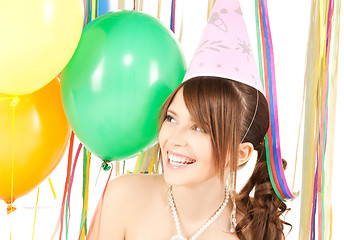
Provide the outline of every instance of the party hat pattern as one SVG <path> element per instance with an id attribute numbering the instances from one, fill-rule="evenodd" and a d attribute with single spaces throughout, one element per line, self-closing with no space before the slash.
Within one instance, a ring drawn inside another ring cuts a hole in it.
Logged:
<path id="1" fill-rule="evenodd" d="M 214 6 L 207 25 L 204 30 L 199 46 L 196 50 L 187 72 L 184 78 L 184 81 L 191 78 L 199 76 L 215 76 L 230 79 L 244 83 L 257 89 L 264 94 L 263 87 L 259 78 L 256 63 L 252 51 L 246 27 L 238 0 L 230 1 L 225 1 L 217 0 Z"/>

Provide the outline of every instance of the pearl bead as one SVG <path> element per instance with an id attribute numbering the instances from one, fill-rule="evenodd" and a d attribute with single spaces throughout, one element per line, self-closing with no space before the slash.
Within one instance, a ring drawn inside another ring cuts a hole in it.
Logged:
<path id="1" fill-rule="evenodd" d="M 221 213 L 224 209 L 228 202 L 229 198 L 229 194 L 230 194 L 228 186 L 226 186 L 225 189 L 225 198 L 223 202 L 219 208 L 211 218 L 190 238 L 190 240 L 194 240 L 211 225 Z M 168 191 L 170 205 L 171 207 L 172 214 L 175 222 L 177 233 L 178 234 L 174 236 L 170 239 L 172 240 L 187 240 L 186 238 L 182 236 L 181 229 L 173 198 L 172 188 L 170 185 Z M 231 233 L 233 225 L 235 225 L 234 228 L 236 225 L 236 219 L 232 217 L 232 222 Z M 235 217 L 235 208 L 232 212 L 232 216 L 234 215 Z"/>

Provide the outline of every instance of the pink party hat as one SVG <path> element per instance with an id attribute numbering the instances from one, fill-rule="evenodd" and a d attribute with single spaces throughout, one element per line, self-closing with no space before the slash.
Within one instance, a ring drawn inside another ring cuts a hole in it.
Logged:
<path id="1" fill-rule="evenodd" d="M 240 82 L 244 83 L 257 89 L 265 95 L 261 81 L 260 81 L 256 64 L 251 48 L 249 39 L 246 27 L 238 0 L 217 0 L 213 8 L 206 27 L 205 28 L 199 45 L 195 52 L 184 78 L 184 81 L 197 76 L 213 76 L 231 79 Z"/>

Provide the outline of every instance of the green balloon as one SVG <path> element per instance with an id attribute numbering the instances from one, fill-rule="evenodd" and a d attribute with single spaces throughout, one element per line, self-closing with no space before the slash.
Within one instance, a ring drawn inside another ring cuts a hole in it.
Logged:
<path id="1" fill-rule="evenodd" d="M 158 113 L 162 104 L 172 91 L 182 82 L 186 69 L 186 62 L 180 47 L 174 38 L 172 32 L 168 29 L 157 19 L 147 14 L 135 11 L 123 11 L 104 14 L 92 22 L 84 29 L 78 46 L 72 58 L 63 71 L 61 77 L 61 89 L 63 105 L 68 119 L 73 130 L 79 139 L 90 151 L 104 160 L 118 160 L 132 157 L 147 149 L 156 142 Z"/>

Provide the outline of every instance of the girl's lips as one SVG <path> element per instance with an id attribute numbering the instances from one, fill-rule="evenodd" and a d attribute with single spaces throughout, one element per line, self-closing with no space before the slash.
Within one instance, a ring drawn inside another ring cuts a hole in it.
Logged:
<path id="1" fill-rule="evenodd" d="M 196 162 L 196 160 L 186 156 L 170 151 L 168 151 L 167 154 L 167 167 L 173 169 L 183 169 L 191 165 Z M 172 157 L 172 161 L 171 159 Z"/>
<path id="2" fill-rule="evenodd" d="M 169 154 L 179 157 L 184 158 L 188 160 L 193 161 L 195 162 L 196 160 L 192 158 L 181 154 L 176 152 L 168 151 L 167 152 L 167 156 L 171 155 Z"/>

